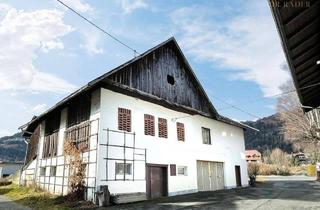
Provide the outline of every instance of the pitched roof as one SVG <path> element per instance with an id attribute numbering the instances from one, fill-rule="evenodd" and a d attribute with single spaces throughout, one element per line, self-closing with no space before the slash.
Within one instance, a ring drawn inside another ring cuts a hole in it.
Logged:
<path id="1" fill-rule="evenodd" d="M 190 74 L 196 82 L 197 85 L 204 97 L 207 101 L 213 114 L 209 116 L 204 113 L 198 111 L 191 108 L 182 106 L 177 104 L 169 104 L 173 106 L 178 106 L 184 109 L 185 111 L 190 112 L 213 118 L 219 121 L 239 127 L 244 129 L 248 128 L 253 129 L 253 128 L 244 124 L 237 122 L 225 117 L 219 115 L 208 97 L 201 84 L 195 75 L 190 65 L 181 50 L 174 37 L 172 37 L 167 40 L 152 48 L 143 53 L 108 72 L 95 79 L 91 81 L 86 85 L 80 88 L 66 97 L 49 109 L 37 117 L 34 117 L 30 122 L 22 126 L 19 128 L 25 130 L 24 136 L 30 135 L 27 133 L 31 131 L 35 128 L 37 123 L 41 120 L 48 114 L 53 111 L 66 105 L 67 102 L 83 93 L 93 90 L 100 87 L 109 87 L 111 86 L 116 88 L 125 89 L 128 94 L 134 92 L 140 96 L 144 99 L 146 98 L 150 99 L 154 101 L 163 101 L 163 100 L 149 94 L 144 93 L 135 89 L 128 88 L 118 83 L 113 82 L 108 79 L 109 76 L 119 71 L 125 67 L 133 63 L 138 60 L 143 58 L 151 53 L 157 49 L 169 43 L 174 45 L 183 59 L 183 61 L 188 68 L 186 69 Z"/>
<path id="2" fill-rule="evenodd" d="M 282 46 L 286 56 L 293 79 L 301 104 L 306 107 L 316 107 L 320 106 L 320 99 L 319 95 L 320 89 L 320 64 L 316 64 L 320 59 L 319 53 L 320 49 L 320 1 L 301 0 L 296 2 L 301 6 L 286 5 L 295 1 L 276 1 L 280 5 L 274 5 L 274 0 L 269 0 L 271 10 L 282 42 Z M 305 108 L 305 111 L 310 111 L 310 108 Z"/>

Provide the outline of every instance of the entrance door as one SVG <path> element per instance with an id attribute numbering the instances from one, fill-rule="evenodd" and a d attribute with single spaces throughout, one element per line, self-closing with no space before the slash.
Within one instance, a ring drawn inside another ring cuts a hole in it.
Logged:
<path id="1" fill-rule="evenodd" d="M 167 166 L 161 165 L 148 165 L 147 168 L 147 195 L 149 199 L 152 199 L 160 197 L 167 196 Z"/>
<path id="2" fill-rule="evenodd" d="M 240 166 L 236 165 L 238 166 L 235 166 L 235 170 L 236 182 L 237 187 L 241 187 L 242 183 L 241 185 L 241 173 Z"/>
<path id="3" fill-rule="evenodd" d="M 201 161 L 197 161 L 197 170 L 198 190 L 201 191 L 211 191 L 215 190 L 224 189 L 224 172 L 223 163 L 217 162 Z"/>

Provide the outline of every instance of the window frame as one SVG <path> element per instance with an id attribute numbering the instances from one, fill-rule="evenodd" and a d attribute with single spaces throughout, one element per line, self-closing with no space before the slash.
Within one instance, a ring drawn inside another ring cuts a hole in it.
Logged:
<path id="1" fill-rule="evenodd" d="M 57 168 L 57 166 L 50 166 L 50 169 L 49 176 L 56 176 Z M 54 173 L 53 174 L 53 172 L 54 172 Z"/>
<path id="2" fill-rule="evenodd" d="M 40 167 L 39 177 L 40 176 L 46 176 L 46 167 Z"/>
<path id="3" fill-rule="evenodd" d="M 211 136 L 211 131 L 210 129 L 205 127 L 201 127 L 202 135 L 202 143 L 208 145 L 212 145 Z M 205 131 L 206 132 L 209 132 L 207 133 L 206 134 L 209 136 L 205 136 Z M 205 142 L 205 140 L 208 140 L 208 142 Z M 208 139 L 204 139 L 206 138 L 208 137 Z"/>
<path id="4" fill-rule="evenodd" d="M 115 173 L 116 177 L 118 175 L 127 175 L 125 176 L 129 175 L 129 176 L 133 174 L 133 165 L 132 163 L 116 162 L 115 165 Z M 120 165 L 121 166 L 123 167 L 122 171 L 124 172 L 120 173 L 119 173 L 117 169 L 119 169 Z M 127 166 L 130 166 L 130 170 L 128 171 L 131 173 L 128 173 Z M 123 166 L 127 165 L 126 166 L 126 167 Z"/>
<path id="5" fill-rule="evenodd" d="M 132 126 L 132 113 L 130 109 L 129 109 L 118 107 L 118 130 L 129 132 L 131 132 Z"/>
<path id="6" fill-rule="evenodd" d="M 177 137 L 178 141 L 183 141 L 184 143 L 185 139 L 185 128 L 184 123 L 178 122 L 176 123 L 177 131 Z"/>
<path id="7" fill-rule="evenodd" d="M 177 173 L 175 173 L 179 176 L 188 176 L 188 167 L 186 166 L 177 166 Z M 179 169 L 180 170 L 183 169 L 183 173 L 179 173 Z"/>
<path id="8" fill-rule="evenodd" d="M 144 134 L 150 136 L 155 136 L 155 117 L 152 115 L 148 114 L 144 114 Z"/>
<path id="9" fill-rule="evenodd" d="M 167 119 L 163 118 L 158 118 L 158 134 L 159 138 L 168 138 L 168 126 Z"/>

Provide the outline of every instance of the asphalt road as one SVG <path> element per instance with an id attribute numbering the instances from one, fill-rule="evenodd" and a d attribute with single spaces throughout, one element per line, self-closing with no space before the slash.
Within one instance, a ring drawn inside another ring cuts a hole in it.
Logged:
<path id="1" fill-rule="evenodd" d="M 109 207 L 106 209 L 111 210 L 121 209 L 125 210 L 148 209 L 159 210 L 182 209 L 186 210 L 191 209 L 242 209 L 246 210 L 250 209 L 265 210 L 275 209 L 279 210 L 292 209 L 320 209 L 320 182 L 313 181 L 313 179 L 300 177 L 277 178 L 272 176 L 271 180 L 265 179 L 264 183 L 258 183 L 256 187 L 251 187 L 239 189 L 227 190 L 211 192 L 203 192 L 186 195 L 163 198 L 157 200 L 141 202 L 131 204 L 127 204 Z M 98 208 L 101 210 L 107 208 Z"/>

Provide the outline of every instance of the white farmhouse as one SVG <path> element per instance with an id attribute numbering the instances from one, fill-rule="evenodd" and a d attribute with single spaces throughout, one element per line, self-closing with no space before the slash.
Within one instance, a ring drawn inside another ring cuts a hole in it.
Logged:
<path id="1" fill-rule="evenodd" d="M 22 182 L 36 184 L 52 193 L 61 194 L 68 194 L 68 188 L 69 166 L 63 153 L 63 142 L 67 140 L 84 149 L 82 156 L 86 170 L 86 199 L 95 201 L 96 192 L 103 186 L 107 186 L 110 193 L 119 197 L 124 196 L 129 200 L 140 199 L 150 199 L 158 197 L 246 186 L 248 181 L 244 142 L 244 130 L 246 126 L 219 115 L 211 103 L 174 38 L 166 41 L 111 71 L 90 82 L 58 103 L 40 116 L 34 118 L 23 127 L 24 135 L 29 141 L 29 148 L 22 177 Z"/>

